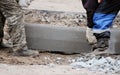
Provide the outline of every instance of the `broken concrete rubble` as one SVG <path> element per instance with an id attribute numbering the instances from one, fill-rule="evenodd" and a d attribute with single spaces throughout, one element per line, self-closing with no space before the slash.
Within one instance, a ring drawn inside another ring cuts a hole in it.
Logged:
<path id="1" fill-rule="evenodd" d="M 108 56 L 109 57 L 100 56 L 93 55 L 89 56 L 83 56 L 76 59 L 75 62 L 71 63 L 70 65 L 75 69 L 87 68 L 88 69 L 92 71 L 98 72 L 111 73 L 116 73 L 120 74 L 120 58 L 117 58 L 115 59 Z"/>

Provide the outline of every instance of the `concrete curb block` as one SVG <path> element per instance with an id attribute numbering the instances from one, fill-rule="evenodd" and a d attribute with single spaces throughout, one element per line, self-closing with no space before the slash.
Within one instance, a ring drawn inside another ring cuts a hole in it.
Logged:
<path id="1" fill-rule="evenodd" d="M 74 53 L 89 52 L 91 51 L 91 47 L 88 43 L 85 36 L 85 28 L 77 27 L 72 27 L 56 26 L 49 25 L 39 24 L 26 24 L 26 33 L 27 37 L 28 47 L 32 49 L 35 49 L 43 51 L 55 51 L 67 53 Z"/>
<path id="2" fill-rule="evenodd" d="M 113 28 L 111 31 L 111 38 L 109 42 L 109 47 L 107 51 L 108 53 L 113 54 L 120 54 L 120 29 L 118 28 Z"/>
<path id="3" fill-rule="evenodd" d="M 78 53 L 87 52 L 85 53 L 91 52 L 91 47 L 88 43 L 86 39 L 85 34 L 86 29 L 82 27 L 73 27 L 57 26 L 52 25 L 38 24 L 26 24 L 26 31 L 28 46 L 31 50 L 32 49 L 43 51 L 55 51 L 67 53 L 69 54 L 74 53 Z M 114 29 L 111 29 L 111 38 L 109 42 L 109 46 L 110 45 L 108 49 L 107 48 L 107 53 L 114 54 L 120 54 L 120 29 L 116 28 L 112 28 Z"/>

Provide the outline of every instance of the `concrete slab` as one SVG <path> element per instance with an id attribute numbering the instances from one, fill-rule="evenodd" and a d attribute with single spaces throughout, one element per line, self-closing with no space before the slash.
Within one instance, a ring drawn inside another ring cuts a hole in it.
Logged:
<path id="1" fill-rule="evenodd" d="M 67 53 L 74 53 L 89 52 L 91 51 L 91 47 L 88 43 L 85 37 L 85 28 L 77 27 L 73 27 L 57 26 L 48 25 L 42 24 L 44 25 L 40 24 L 26 24 L 26 33 L 27 37 L 28 47 L 32 49 L 35 49 L 43 51 L 57 51 Z"/>

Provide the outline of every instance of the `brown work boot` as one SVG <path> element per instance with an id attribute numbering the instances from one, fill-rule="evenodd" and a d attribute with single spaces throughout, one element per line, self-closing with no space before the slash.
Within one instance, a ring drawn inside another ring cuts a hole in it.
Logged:
<path id="1" fill-rule="evenodd" d="M 21 50 L 13 52 L 13 55 L 18 56 L 38 56 L 39 54 L 39 52 L 34 50 L 28 50 L 30 49 L 26 50 Z"/>

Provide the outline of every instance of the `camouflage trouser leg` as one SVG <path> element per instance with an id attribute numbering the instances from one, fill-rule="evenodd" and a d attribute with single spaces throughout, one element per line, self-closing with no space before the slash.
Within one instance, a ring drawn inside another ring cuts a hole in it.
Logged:
<path id="1" fill-rule="evenodd" d="M 3 32 L 5 22 L 5 18 L 2 13 L 1 11 L 0 14 L 0 43 L 2 43 L 2 41 L 4 34 L 4 30 Z"/>
<path id="2" fill-rule="evenodd" d="M 9 32 L 11 39 L 13 43 L 13 51 L 22 50 L 23 49 L 27 49 L 26 43 L 26 39 L 24 25 L 22 21 L 23 15 L 22 9 L 19 7 L 16 1 L 17 0 L 1 0 L 0 3 L 0 10 L 3 14 L 7 20 L 8 22 L 9 28 Z"/>

